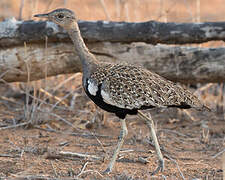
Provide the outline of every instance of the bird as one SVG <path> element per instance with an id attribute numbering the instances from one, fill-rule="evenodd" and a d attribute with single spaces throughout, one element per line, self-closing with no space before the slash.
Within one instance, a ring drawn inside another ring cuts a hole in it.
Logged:
<path id="1" fill-rule="evenodd" d="M 67 31 L 74 45 L 75 53 L 79 56 L 82 66 L 83 75 L 82 78 L 82 84 L 85 92 L 90 99 L 98 106 L 102 109 L 108 112 L 113 113 L 120 119 L 121 125 L 121 130 L 119 135 L 117 144 L 112 157 L 107 167 L 103 173 L 108 173 L 112 172 L 115 162 L 123 144 L 124 140 L 128 133 L 126 122 L 126 115 L 137 115 L 146 122 L 151 134 L 155 147 L 158 158 L 158 167 L 154 170 L 152 175 L 164 170 L 164 161 L 154 127 L 154 122 L 151 116 L 144 114 L 141 110 L 156 108 L 161 108 L 174 107 L 183 109 L 194 108 L 198 110 L 211 110 L 201 102 L 192 92 L 178 84 L 168 80 L 154 72 L 148 70 L 142 67 L 137 66 L 124 63 L 112 63 L 100 62 L 89 50 L 85 44 L 78 25 L 78 19 L 76 15 L 72 10 L 64 8 L 59 8 L 48 13 L 35 15 L 33 17 L 44 18 L 57 24 Z"/>

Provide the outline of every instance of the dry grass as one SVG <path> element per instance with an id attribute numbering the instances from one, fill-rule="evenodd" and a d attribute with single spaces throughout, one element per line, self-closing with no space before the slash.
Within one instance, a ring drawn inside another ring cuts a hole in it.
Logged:
<path id="1" fill-rule="evenodd" d="M 85 159 L 72 160 L 68 158 L 62 160 L 58 157 L 51 160 L 43 156 L 53 149 L 94 154 L 105 157 L 107 153 L 111 152 L 116 141 L 111 139 L 119 134 L 119 123 L 113 121 L 114 116 L 104 114 L 84 95 L 81 85 L 81 73 L 74 75 L 68 75 L 48 78 L 34 82 L 22 83 L 12 83 L 0 88 L 0 132 L 1 136 L 0 141 L 0 176 L 19 177 L 29 175 L 47 175 L 53 177 L 64 177 L 103 178 L 98 174 L 106 163 L 92 161 L 88 163 Z M 224 84 L 198 85 L 196 92 L 205 103 L 218 110 L 222 114 L 209 114 L 180 111 L 153 112 L 154 119 L 156 119 L 160 141 L 163 146 L 167 169 L 164 175 L 169 179 L 194 178 L 203 178 L 222 177 L 222 170 L 221 156 L 210 158 L 224 150 L 224 136 L 225 132 L 224 113 Z M 31 19 L 33 14 L 45 12 L 60 7 L 65 7 L 75 10 L 80 19 L 87 20 L 140 21 L 156 20 L 166 22 L 191 22 L 214 21 L 224 21 L 224 1 L 220 0 L 211 1 L 189 0 L 75 0 L 0 0 L 0 17 L 5 18 L 13 16 L 26 20 Z M 147 132 L 143 125 L 135 121 L 135 117 L 129 117 L 129 136 L 125 146 L 125 151 L 120 158 L 121 163 L 117 163 L 114 173 L 110 176 L 119 179 L 133 179 L 137 178 L 146 179 L 150 177 L 149 170 L 156 166 L 155 156 L 151 154 L 148 139 L 144 138 Z M 146 166 L 137 160 L 141 157 L 146 158 L 150 154 L 154 158 Z M 223 42 L 209 42 L 199 46 L 210 47 L 224 46 Z M 25 125 L 33 128 L 26 130 L 17 127 Z M 46 40 L 46 58 L 48 51 L 48 45 Z M 4 153 L 14 157 L 4 157 Z M 29 62 L 26 62 L 29 73 Z M 163 178 L 162 174 L 156 177 Z M 104 121 L 108 115 L 108 120 Z M 26 43 L 24 49 L 26 50 Z"/>

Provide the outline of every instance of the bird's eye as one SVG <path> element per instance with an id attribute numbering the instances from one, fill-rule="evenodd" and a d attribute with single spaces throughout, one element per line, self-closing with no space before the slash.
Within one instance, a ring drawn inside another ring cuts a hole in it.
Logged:
<path id="1" fill-rule="evenodd" d="M 63 14 L 59 14 L 58 13 L 57 18 L 62 19 L 64 18 L 64 15 Z"/>

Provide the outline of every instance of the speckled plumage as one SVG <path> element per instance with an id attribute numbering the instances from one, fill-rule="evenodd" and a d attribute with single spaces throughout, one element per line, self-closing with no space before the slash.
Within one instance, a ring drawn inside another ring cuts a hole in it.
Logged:
<path id="1" fill-rule="evenodd" d="M 200 109 L 204 107 L 197 97 L 188 90 L 170 81 L 169 81 L 155 73 L 149 71 L 140 67 L 133 66 L 125 64 L 109 64 L 101 63 L 96 69 L 90 76 L 89 79 L 97 86 L 101 84 L 101 91 L 102 91 L 109 96 L 107 100 L 102 99 L 107 103 L 121 108 L 134 109 L 145 109 L 154 107 L 158 107 L 175 106 L 183 108 L 190 106 L 195 108 Z"/>

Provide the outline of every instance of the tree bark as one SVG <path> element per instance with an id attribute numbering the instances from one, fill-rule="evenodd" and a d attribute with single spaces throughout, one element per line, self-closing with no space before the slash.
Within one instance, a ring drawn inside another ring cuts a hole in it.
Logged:
<path id="1" fill-rule="evenodd" d="M 225 40 L 225 22 L 216 22 L 194 23 L 164 23 L 160 22 L 152 21 L 137 23 L 119 22 L 95 21 L 80 21 L 79 24 L 82 34 L 85 40 L 89 42 L 104 42 L 102 41 L 115 42 L 127 43 L 136 42 L 145 42 L 151 44 L 155 44 L 159 43 L 166 44 L 177 44 L 200 43 L 207 42 L 213 40 Z M 25 43 L 23 42 L 37 42 L 42 43 L 47 39 L 44 37 L 48 37 L 48 42 L 63 42 L 70 41 L 66 32 L 61 28 L 51 22 L 41 21 L 37 22 L 33 21 L 18 21 L 14 19 L 11 19 L 0 23 L 0 47 L 12 46 Z"/>
<path id="2" fill-rule="evenodd" d="M 197 48 L 160 45 L 155 46 L 143 43 L 134 43 L 130 44 L 103 42 L 97 42 L 95 43 L 88 43 L 88 46 L 91 52 L 95 54 L 99 61 L 116 62 L 127 62 L 130 64 L 140 65 L 150 70 L 154 71 L 170 80 L 185 83 L 210 82 L 225 82 L 225 48 Z M 78 57 L 74 51 L 72 44 L 70 42 L 64 43 L 58 43 L 48 43 L 46 48 L 44 44 L 27 44 L 24 46 L 20 46 L 12 48 L 8 48 L 0 49 L 0 78 L 8 82 L 35 80 L 41 79 L 47 76 L 54 76 L 60 74 L 81 72 L 81 65 Z"/>

